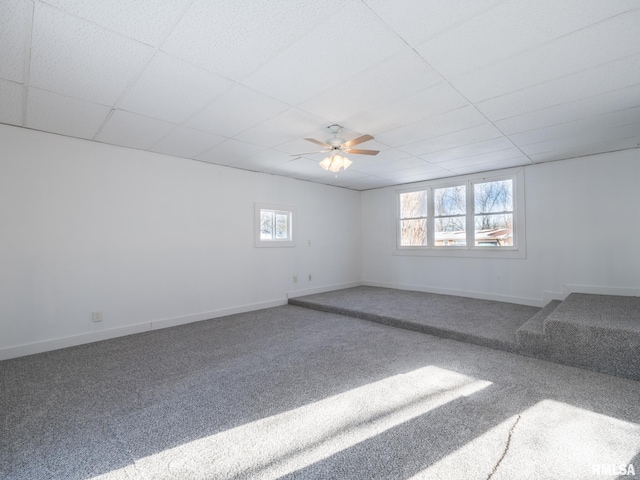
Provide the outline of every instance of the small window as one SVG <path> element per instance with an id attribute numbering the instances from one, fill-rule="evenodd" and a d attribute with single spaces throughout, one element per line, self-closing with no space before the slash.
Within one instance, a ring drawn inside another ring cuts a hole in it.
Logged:
<path id="1" fill-rule="evenodd" d="M 288 206 L 268 204 L 255 204 L 255 246 L 260 247 L 281 247 L 294 246 L 293 230 L 294 214 L 294 207 Z"/>

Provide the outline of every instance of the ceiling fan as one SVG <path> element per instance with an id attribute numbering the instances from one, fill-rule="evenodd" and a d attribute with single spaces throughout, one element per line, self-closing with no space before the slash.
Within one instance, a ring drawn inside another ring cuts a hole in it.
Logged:
<path id="1" fill-rule="evenodd" d="M 340 125 L 335 124 L 328 127 L 333 137 L 324 142 L 311 138 L 304 138 L 308 141 L 321 146 L 323 150 L 315 152 L 309 152 L 301 155 L 306 155 L 312 153 L 328 153 L 328 156 L 320 162 L 320 166 L 326 170 L 336 172 L 341 168 L 345 169 L 353 163 L 343 154 L 356 154 L 375 155 L 380 152 L 376 150 L 356 149 L 351 147 L 373 139 L 374 137 L 367 134 L 348 141 L 338 137 L 339 132 L 343 129 Z"/>

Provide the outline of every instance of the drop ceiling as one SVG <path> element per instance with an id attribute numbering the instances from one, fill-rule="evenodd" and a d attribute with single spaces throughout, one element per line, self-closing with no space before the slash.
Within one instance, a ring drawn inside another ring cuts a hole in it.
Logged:
<path id="1" fill-rule="evenodd" d="M 0 14 L 0 123 L 238 168 L 361 190 L 633 148 L 640 146 L 640 3 L 636 0 L 428 0 L 250 0 L 2 0 Z M 353 166 L 337 175 L 318 167 L 323 154 L 295 155 L 316 150 L 304 137 L 329 139 L 328 124 L 340 123 L 346 140 L 368 133 L 376 138 L 361 147 L 381 150 L 378 156 L 351 155 Z"/>

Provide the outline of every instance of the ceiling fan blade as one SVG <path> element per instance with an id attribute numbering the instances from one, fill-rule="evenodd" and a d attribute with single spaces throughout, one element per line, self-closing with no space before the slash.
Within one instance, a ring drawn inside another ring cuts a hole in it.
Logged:
<path id="1" fill-rule="evenodd" d="M 355 145 L 371 140 L 375 137 L 372 136 L 367 134 L 346 142 L 341 146 L 344 147 L 348 148 Z"/>
<path id="2" fill-rule="evenodd" d="M 315 139 L 309 138 L 303 138 L 308 141 L 316 144 L 322 146 L 322 147 L 331 149 L 332 148 L 331 145 L 328 144 Z"/>
<path id="3" fill-rule="evenodd" d="M 346 149 L 345 151 L 350 154 L 357 154 L 372 155 L 376 155 L 380 152 L 376 150 L 355 149 L 354 149 Z"/>
<path id="4" fill-rule="evenodd" d="M 300 156 L 316 154 L 323 153 L 327 153 L 330 151 L 328 150 L 324 150 L 320 151 L 308 152 L 296 154 L 292 154 L 289 156 Z"/>

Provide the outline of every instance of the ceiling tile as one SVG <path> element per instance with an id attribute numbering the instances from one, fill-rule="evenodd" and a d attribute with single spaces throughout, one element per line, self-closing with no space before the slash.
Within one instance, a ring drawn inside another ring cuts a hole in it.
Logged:
<path id="1" fill-rule="evenodd" d="M 458 94 L 452 87 L 445 83 L 441 83 L 399 101 L 381 106 L 373 109 L 365 107 L 352 115 L 348 120 L 350 124 L 357 125 L 374 135 L 383 143 L 393 146 L 402 145 L 391 140 L 392 138 L 397 140 L 396 135 L 403 132 L 414 132 L 405 142 L 415 141 L 415 135 L 421 135 L 419 126 L 422 120 L 427 124 L 440 115 L 448 116 L 448 112 L 459 111 L 452 115 L 473 116 L 477 118 L 481 118 L 474 109 L 460 111 L 463 107 L 468 105 L 468 101 Z M 476 125 L 486 120 L 482 118 Z M 460 129 L 467 128 L 463 124 Z"/>
<path id="2" fill-rule="evenodd" d="M 122 94 L 153 54 L 153 49 L 149 47 L 42 4 L 36 2 L 34 21 L 31 57 L 30 84 L 43 89 L 101 104 L 112 105 Z"/>
<path id="3" fill-rule="evenodd" d="M 26 126 L 34 129 L 87 139 L 93 138 L 111 111 L 109 107 L 34 88 L 29 88 L 27 107 Z"/>
<path id="4" fill-rule="evenodd" d="M 213 99 L 227 91 L 234 85 L 232 81 L 159 52 L 153 59 L 133 86 L 119 103 L 119 108 L 175 123 L 180 123 L 201 109 Z"/>
<path id="5" fill-rule="evenodd" d="M 22 126 L 23 112 L 23 86 L 20 84 L 0 79 L 0 105 L 2 106 L 0 109 L 0 123 L 5 123 L 15 125 Z"/>
<path id="6" fill-rule="evenodd" d="M 319 93 L 335 85 L 407 48 L 406 44 L 394 34 L 365 6 L 358 2 L 349 2 L 345 8 L 327 18 L 325 13 L 325 22 L 292 45 L 244 80 L 245 84 L 294 105 Z M 333 32 L 340 32 L 339 40 L 333 41 L 331 37 Z"/>
<path id="7" fill-rule="evenodd" d="M 548 152 L 567 151 L 572 151 L 576 148 L 585 145 L 608 142 L 618 139 L 626 139 L 634 136 L 640 138 L 640 119 L 634 123 L 618 126 L 600 127 L 583 131 L 577 134 L 546 141 L 535 143 L 520 147 L 524 152 L 530 156 Z"/>
<path id="8" fill-rule="evenodd" d="M 457 175 L 462 175 L 481 172 L 486 172 L 531 164 L 530 160 L 523 156 L 515 156 L 515 157 L 484 163 L 450 168 L 450 171 Z"/>
<path id="9" fill-rule="evenodd" d="M 429 171 L 417 172 L 411 169 L 404 170 L 392 178 L 387 178 L 390 185 L 401 185 L 426 181 L 436 179 L 444 178 L 454 176 L 451 171 L 442 168 L 438 168 Z"/>
<path id="10" fill-rule="evenodd" d="M 402 159 L 374 165 L 367 165 L 363 162 L 355 166 L 354 170 L 367 173 L 386 178 L 386 175 L 392 172 L 409 169 L 419 169 L 422 171 L 429 171 L 439 168 L 424 161 L 418 158 L 408 156 Z"/>
<path id="11" fill-rule="evenodd" d="M 191 129 L 185 127 L 177 126 L 166 136 L 152 146 L 151 150 L 160 153 L 187 158 L 193 158 L 205 151 L 210 149 L 226 140 L 226 138 L 209 133 Z"/>
<path id="12" fill-rule="evenodd" d="M 196 159 L 221 165 L 231 165 L 244 159 L 257 155 L 265 150 L 263 147 L 239 141 L 233 139 L 229 139 L 216 146 L 198 155 Z"/>
<path id="13" fill-rule="evenodd" d="M 120 110 L 119 110 L 114 112 L 97 135 L 96 140 L 107 143 L 141 149 L 148 149 L 162 138 L 168 134 L 174 126 L 167 122 Z"/>
<path id="14" fill-rule="evenodd" d="M 186 126 L 223 136 L 232 137 L 264 121 L 277 115 L 287 109 L 287 105 L 266 95 L 257 92 L 242 85 L 238 85 L 231 90 L 215 100 L 204 109 L 185 122 Z"/>
<path id="15" fill-rule="evenodd" d="M 539 0 L 535 2 L 528 0 L 513 0 L 506 2 L 501 2 L 496 6 L 460 25 L 443 33 L 435 38 L 416 47 L 417 51 L 423 55 L 430 64 L 447 77 L 452 77 L 490 65 L 513 55 L 619 14 L 637 8 L 637 3 L 633 0 L 606 2 L 599 0 L 566 0 L 560 3 L 555 0 Z"/>
<path id="16" fill-rule="evenodd" d="M 91 22 L 152 46 L 157 46 L 167 33 L 169 29 L 178 19 L 189 0 L 115 0 L 103 1 L 95 0 L 91 1 L 83 0 L 42 0 L 43 2 L 53 6 Z"/>
<path id="17" fill-rule="evenodd" d="M 414 143 L 416 138 L 428 139 L 482 125 L 487 123 L 487 119 L 473 107 L 467 106 L 443 113 L 421 121 L 409 124 L 403 127 L 392 130 L 378 135 L 378 140 L 384 144 L 401 146 Z"/>
<path id="18" fill-rule="evenodd" d="M 378 148 L 379 152 L 377 155 L 356 155 L 352 154 L 348 156 L 354 161 L 354 167 L 357 165 L 361 165 L 366 168 L 372 166 L 404 159 L 410 156 L 407 153 L 399 149 L 394 148 L 390 148 L 385 145 L 378 144 L 374 141 L 365 143 L 362 148 L 377 150 Z"/>
<path id="19" fill-rule="evenodd" d="M 329 12 L 337 10 L 345 2 L 338 0 L 328 0 L 321 2 L 301 2 L 297 0 L 280 0 L 276 2 L 265 0 L 254 0 L 250 2 L 222 0 L 196 0 L 181 19 L 162 46 L 163 50 L 207 69 L 235 80 L 240 80 L 292 42 L 300 38 L 310 29 L 324 20 Z"/>
<path id="20" fill-rule="evenodd" d="M 444 162 L 455 159 L 462 158 L 484 154 L 493 154 L 505 150 L 510 150 L 515 148 L 509 140 L 503 137 L 501 137 L 472 144 L 459 146 L 452 148 L 427 154 L 420 155 L 420 158 L 426 161 L 440 165 Z"/>
<path id="21" fill-rule="evenodd" d="M 368 175 L 356 179 L 352 179 L 350 188 L 357 190 L 366 190 L 388 186 L 393 184 L 393 181 L 386 179 L 381 178 L 376 176 Z"/>
<path id="22" fill-rule="evenodd" d="M 513 135 L 509 137 L 515 143 L 520 146 L 523 146 L 545 142 L 571 136 L 583 134 L 590 135 L 597 135 L 600 131 L 614 127 L 618 127 L 640 122 L 640 106 L 637 106 L 613 112 L 589 117 L 536 129 L 526 132 Z"/>
<path id="23" fill-rule="evenodd" d="M 400 148 L 403 151 L 413 155 L 421 155 L 448 149 L 458 146 L 472 144 L 487 140 L 499 138 L 503 136 L 499 130 L 493 125 L 488 123 L 455 132 L 434 137 L 405 145 Z"/>
<path id="24" fill-rule="evenodd" d="M 268 171 L 272 168 L 284 165 L 292 160 L 290 156 L 284 155 L 280 152 L 268 149 L 260 152 L 260 153 L 238 161 L 233 164 L 233 167 L 245 169 L 253 171 Z"/>
<path id="25" fill-rule="evenodd" d="M 405 40 L 413 46 L 438 35 L 458 25 L 462 24 L 500 2 L 500 0 L 475 0 L 471 3 L 467 0 L 431 0 L 427 2 L 423 0 L 405 0 L 400 4 L 383 0 L 364 0 L 367 5 L 388 24 Z"/>
<path id="26" fill-rule="evenodd" d="M 379 106 L 383 108 L 390 104 L 411 96 L 441 82 L 440 76 L 412 51 L 406 51 L 377 64 L 334 87 L 328 89 L 316 96 L 299 104 L 299 108 L 341 124 L 352 124 L 348 120 L 354 113 Z M 402 88 L 397 87 L 402 84 Z"/>
<path id="27" fill-rule="evenodd" d="M 492 65 L 452 79 L 453 85 L 472 101 L 476 102 L 525 88 L 564 76 L 640 52 L 640 10 L 619 16 L 554 40 L 539 47 L 509 58 Z M 612 36 L 611 31 L 617 32 Z"/>
<path id="28" fill-rule="evenodd" d="M 635 55 L 619 60 L 601 65 L 595 68 L 583 71 L 535 86 L 478 103 L 478 108 L 493 121 L 498 120 L 572 101 L 623 88 L 640 83 L 640 55 Z"/>
<path id="29" fill-rule="evenodd" d="M 462 156 L 454 156 L 444 161 L 436 163 L 438 166 L 449 170 L 474 167 L 476 171 L 482 171 L 485 169 L 484 165 L 491 164 L 498 162 L 510 161 L 510 166 L 530 164 L 531 162 L 520 150 L 515 147 L 493 151 L 487 151 L 483 153 L 478 153 Z"/>
<path id="30" fill-rule="evenodd" d="M 640 105 L 640 84 L 569 102 L 556 105 L 495 122 L 496 126 L 507 135 L 515 134 L 546 127 L 613 112 Z"/>
<path id="31" fill-rule="evenodd" d="M 611 140 L 602 142 L 576 145 L 572 147 L 566 147 L 559 151 L 536 154 L 531 155 L 530 158 L 536 163 L 560 160 L 585 156 L 614 151 L 629 149 L 640 148 L 640 136 L 636 135 L 628 138 Z"/>
<path id="32" fill-rule="evenodd" d="M 26 43 L 27 25 L 31 15 L 31 6 L 27 1 L 12 0 L 14 1 L 7 0 L 2 2 L 2 8 L 0 8 L 0 60 L 0 78 L 6 79 L 16 82 L 24 82 L 25 47 Z"/>
<path id="33" fill-rule="evenodd" d="M 237 135 L 236 139 L 252 143 L 266 147 L 274 147 L 301 138 L 308 137 L 310 133 L 318 130 L 326 126 L 326 121 L 321 118 L 308 113 L 293 107 L 291 107 L 269 119 Z M 307 148 L 316 147 L 309 143 Z"/>

